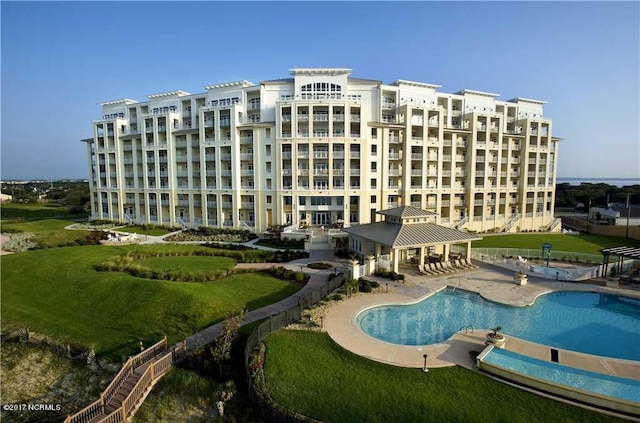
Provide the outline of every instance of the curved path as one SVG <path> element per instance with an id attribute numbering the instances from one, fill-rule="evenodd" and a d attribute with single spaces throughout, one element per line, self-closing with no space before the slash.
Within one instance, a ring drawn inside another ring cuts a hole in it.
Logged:
<path id="1" fill-rule="evenodd" d="M 298 305 L 299 298 L 312 291 L 317 290 L 322 286 L 329 274 L 333 273 L 335 269 L 320 270 L 316 270 L 306 267 L 306 264 L 320 261 L 330 262 L 337 270 L 342 271 L 347 268 L 347 262 L 333 259 L 332 250 L 312 250 L 311 257 L 281 264 L 275 263 L 241 263 L 236 266 L 240 268 L 246 268 L 267 269 L 276 266 L 282 266 L 293 271 L 302 271 L 311 275 L 309 280 L 304 287 L 293 295 L 278 302 L 247 313 L 242 321 L 242 325 L 244 325 L 272 316 L 285 311 Z M 192 350 L 212 342 L 223 327 L 223 322 L 219 322 L 196 333 L 186 339 L 187 350 Z"/>

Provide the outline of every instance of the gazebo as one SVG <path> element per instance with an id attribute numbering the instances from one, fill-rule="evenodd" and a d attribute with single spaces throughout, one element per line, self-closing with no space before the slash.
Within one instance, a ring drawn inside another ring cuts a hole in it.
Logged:
<path id="1" fill-rule="evenodd" d="M 614 255 L 618 257 L 617 263 L 615 264 L 616 268 L 618 274 L 622 273 L 622 266 L 624 258 L 629 258 L 635 260 L 640 260 L 640 248 L 628 246 L 621 246 L 617 247 L 613 247 L 607 248 L 601 250 L 601 254 L 603 255 L 602 277 L 606 277 L 608 273 L 609 265 L 609 256 Z"/>
<path id="2" fill-rule="evenodd" d="M 404 206 L 377 212 L 385 217 L 384 221 L 356 226 L 342 229 L 349 234 L 349 245 L 352 250 L 364 255 L 374 255 L 377 259 L 383 254 L 389 254 L 393 272 L 397 273 L 400 263 L 407 260 L 409 250 L 418 251 L 419 261 L 421 268 L 425 263 L 425 250 L 429 253 L 439 255 L 442 261 L 448 261 L 452 244 L 467 243 L 466 256 L 471 257 L 471 241 L 483 239 L 478 236 L 440 225 L 430 221 L 435 219 L 436 213 L 409 206 Z"/>

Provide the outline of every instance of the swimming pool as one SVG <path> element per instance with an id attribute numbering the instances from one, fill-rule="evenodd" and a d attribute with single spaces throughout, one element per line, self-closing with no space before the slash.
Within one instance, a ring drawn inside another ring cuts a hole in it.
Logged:
<path id="1" fill-rule="evenodd" d="M 534 342 L 564 349 L 603 356 L 640 361 L 640 300 L 612 295 L 584 292 L 563 292 L 541 295 L 531 307 L 511 307 L 485 300 L 475 293 L 447 288 L 416 304 L 375 307 L 364 311 L 357 316 L 357 322 L 366 334 L 382 341 L 403 345 L 425 345 L 443 342 L 464 327 L 488 329 L 501 325 L 503 333 Z"/>

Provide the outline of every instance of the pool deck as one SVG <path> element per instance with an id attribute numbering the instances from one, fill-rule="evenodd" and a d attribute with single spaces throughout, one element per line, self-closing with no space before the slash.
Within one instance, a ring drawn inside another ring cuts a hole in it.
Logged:
<path id="1" fill-rule="evenodd" d="M 356 317 L 361 311 L 374 306 L 415 303 L 448 286 L 478 293 L 487 300 L 513 306 L 527 306 L 533 304 L 536 298 L 546 293 L 558 291 L 581 291 L 617 294 L 640 299 L 640 291 L 634 289 L 605 287 L 583 282 L 562 282 L 531 278 L 527 285 L 516 285 L 512 280 L 512 272 L 507 272 L 493 266 L 481 264 L 480 269 L 464 273 L 437 277 L 426 277 L 409 269 L 400 269 L 407 276 L 404 283 L 393 283 L 389 280 L 375 278 L 385 290 L 388 285 L 390 293 L 385 293 L 359 296 L 339 302 L 329 310 L 324 319 L 324 328 L 332 339 L 344 348 L 354 353 L 373 360 L 402 367 L 424 368 L 424 354 L 427 354 L 427 368 L 435 368 L 459 365 L 473 370 L 476 360 L 470 356 L 469 351 L 482 351 L 485 347 L 485 336 L 488 330 L 474 328 L 473 332 L 461 330 L 443 343 L 421 346 L 401 346 L 377 340 L 365 334 L 356 322 Z M 558 363 L 595 372 L 640 380 L 640 362 L 595 356 L 566 350 L 558 349 Z M 551 347 L 508 336 L 504 349 L 551 362 Z M 465 322 L 460 321 L 460 327 L 464 326 Z"/>

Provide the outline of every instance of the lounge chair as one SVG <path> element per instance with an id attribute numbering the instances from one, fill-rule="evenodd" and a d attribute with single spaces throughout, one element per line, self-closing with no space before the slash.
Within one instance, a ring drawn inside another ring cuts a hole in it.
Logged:
<path id="1" fill-rule="evenodd" d="M 451 273 L 457 273 L 459 270 L 452 265 L 450 261 L 445 261 L 447 262 L 443 262 L 443 267 Z"/>
<path id="2" fill-rule="evenodd" d="M 438 268 L 435 263 L 429 263 L 429 266 L 430 270 L 438 274 L 444 274 L 445 272 L 439 269 Z"/>

